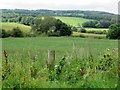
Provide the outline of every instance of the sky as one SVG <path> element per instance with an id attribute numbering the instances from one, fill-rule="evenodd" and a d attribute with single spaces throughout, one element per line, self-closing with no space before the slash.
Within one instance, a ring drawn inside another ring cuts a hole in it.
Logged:
<path id="1" fill-rule="evenodd" d="M 118 12 L 118 4 L 119 0 L 0 0 L 0 9 L 27 9 L 31 10 L 42 9 L 57 10 L 89 10 L 100 11 L 104 11 L 117 14 Z"/>

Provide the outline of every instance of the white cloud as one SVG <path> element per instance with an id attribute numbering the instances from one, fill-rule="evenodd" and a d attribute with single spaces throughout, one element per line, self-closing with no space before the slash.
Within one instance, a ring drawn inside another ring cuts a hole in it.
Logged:
<path id="1" fill-rule="evenodd" d="M 4 1 L 0 1 L 0 5 L 1 3 L 0 8 L 2 9 L 6 8 L 11 9 L 16 9 L 14 8 L 21 9 L 71 9 L 86 10 L 93 10 L 104 11 L 116 13 L 118 12 L 118 1 L 120 0 L 103 0 L 105 1 L 99 0 L 2 0 Z"/>

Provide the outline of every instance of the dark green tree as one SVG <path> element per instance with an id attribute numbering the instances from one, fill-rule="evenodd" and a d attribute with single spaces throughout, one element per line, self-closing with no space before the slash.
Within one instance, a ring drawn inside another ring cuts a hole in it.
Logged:
<path id="1" fill-rule="evenodd" d="M 96 23 L 97 25 L 98 21 L 88 21 L 84 23 L 83 22 L 82 26 L 88 28 L 88 27 L 95 28 L 96 28 Z"/>
<path id="2" fill-rule="evenodd" d="M 3 29 L 2 30 L 0 37 L 4 38 L 9 37 L 11 36 L 11 32 L 9 31 L 7 31 Z"/>
<path id="3" fill-rule="evenodd" d="M 54 24 L 56 20 L 55 18 L 51 17 L 43 16 L 45 17 L 39 17 L 35 20 L 35 24 L 32 26 L 32 30 L 36 31 L 40 33 L 44 33 L 47 34 L 51 27 L 55 25 Z"/>
<path id="4" fill-rule="evenodd" d="M 14 37 L 23 37 L 23 32 L 19 29 L 21 28 L 17 27 L 15 29 L 14 27 L 11 33 L 11 36 Z"/>
<path id="5" fill-rule="evenodd" d="M 80 28 L 80 32 L 82 33 L 86 33 L 87 32 L 85 28 Z"/>
<path id="6" fill-rule="evenodd" d="M 106 37 L 110 39 L 120 39 L 120 24 L 114 24 L 110 26 L 109 29 L 109 30 Z"/>
<path id="7" fill-rule="evenodd" d="M 64 23 L 58 19 L 55 24 L 56 30 L 55 28 L 55 32 L 58 31 L 60 32 L 60 36 L 70 36 L 72 33 L 71 27 Z"/>
<path id="8" fill-rule="evenodd" d="M 50 17 L 44 16 L 46 17 L 40 17 L 36 19 L 38 20 L 36 20 L 34 25 L 32 26 L 32 30 L 39 33 L 45 33 L 46 35 L 53 36 L 67 36 L 71 35 L 72 31 L 71 32 L 71 27 L 64 23 L 58 19 L 52 18 L 54 17 Z"/>

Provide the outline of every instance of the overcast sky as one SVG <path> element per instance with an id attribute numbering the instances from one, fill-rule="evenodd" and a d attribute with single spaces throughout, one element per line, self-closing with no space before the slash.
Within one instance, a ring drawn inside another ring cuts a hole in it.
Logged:
<path id="1" fill-rule="evenodd" d="M 39 9 L 45 9 L 60 10 L 89 10 L 100 11 L 104 11 L 114 13 L 116 13 L 117 15 L 118 11 L 118 1 L 120 0 L 0 0 L 0 9 L 28 9 L 32 10 Z"/>

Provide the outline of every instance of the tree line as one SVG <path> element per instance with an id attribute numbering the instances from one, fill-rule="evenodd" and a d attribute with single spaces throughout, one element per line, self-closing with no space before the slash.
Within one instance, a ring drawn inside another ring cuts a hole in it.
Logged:
<path id="1" fill-rule="evenodd" d="M 83 27 L 88 28 L 109 28 L 110 24 L 111 25 L 115 23 L 109 21 L 103 20 L 98 21 L 94 20 L 90 21 L 88 21 L 82 24 Z"/>
<path id="2" fill-rule="evenodd" d="M 39 16 L 41 17 L 37 17 L 34 21 L 35 22 L 31 25 L 32 29 L 31 31 L 32 33 L 33 34 L 29 33 L 31 34 L 26 34 L 18 27 L 13 28 L 13 30 L 7 31 L 3 29 L 1 30 L 2 32 L 1 38 L 2 36 L 2 38 L 9 37 L 20 37 L 31 36 L 35 36 L 43 34 L 49 36 L 70 36 L 72 33 L 72 27 L 62 22 L 61 20 L 53 18 L 54 17 L 46 16 Z M 27 23 L 26 21 L 25 23 Z"/>
<path id="3" fill-rule="evenodd" d="M 72 27 L 62 22 L 61 20 L 53 18 L 54 17 L 46 16 L 40 16 L 42 17 L 37 17 L 35 20 L 33 25 L 32 26 L 32 30 L 33 34 L 28 34 L 28 35 L 22 32 L 22 31 L 19 27 L 13 28 L 13 30 L 11 31 L 7 31 L 3 29 L 0 31 L 2 31 L 1 36 L 2 38 L 9 37 L 19 37 L 32 36 L 36 36 L 42 34 L 49 36 L 69 36 L 71 35 L 73 31 L 77 31 L 77 28 L 76 27 Z M 110 39 L 119 39 L 120 37 L 120 24 L 113 24 L 109 26 L 109 31 L 107 33 L 106 37 Z M 81 26 L 80 31 L 82 33 L 89 33 L 82 27 Z M 102 33 L 100 32 L 91 32 L 94 33 Z M 95 24 L 95 21 L 94 22 Z"/>
<path id="4" fill-rule="evenodd" d="M 7 17 L 11 16 L 13 14 L 17 15 L 17 18 L 18 16 L 21 16 L 21 15 L 32 16 L 35 17 L 41 15 L 43 16 L 43 15 L 47 15 L 47 16 L 68 16 L 68 17 L 81 17 L 81 18 L 86 18 L 86 19 L 93 19 L 93 20 L 97 20 L 100 21 L 100 20 L 105 20 L 110 22 L 115 23 L 117 19 L 117 15 L 111 13 L 108 13 L 108 12 L 100 12 L 100 11 L 82 11 L 82 10 L 46 10 L 46 9 L 40 9 L 40 10 L 24 10 L 24 9 L 14 9 L 14 10 L 10 10 L 10 9 L 2 9 L 2 13 L 3 13 L 3 19 L 5 19 L 4 17 L 7 16 L 6 18 L 8 19 L 10 19 L 10 18 L 7 18 Z M 10 15 L 11 14 L 11 15 Z M 7 15 L 8 15 L 8 16 Z M 4 21 L 5 21 L 5 20 Z"/>
<path id="5" fill-rule="evenodd" d="M 34 23 L 37 17 L 38 17 L 40 16 L 33 17 L 35 16 L 26 15 L 28 16 L 24 15 L 20 15 L 14 14 L 12 16 L 8 14 L 7 15 L 5 14 L 2 18 L 2 22 L 15 22 L 30 26 L 32 26 Z M 82 24 L 83 27 L 88 28 L 107 28 L 112 24 L 116 23 L 117 21 L 112 22 L 114 21 L 110 22 L 112 21 L 103 20 L 97 21 L 99 20 L 91 20 L 89 21 L 88 21 Z"/>
<path id="6" fill-rule="evenodd" d="M 5 9 L 7 10 L 3 10 L 2 18 L 2 22 L 15 22 L 30 26 L 32 26 L 32 30 L 36 33 L 40 34 L 43 33 L 49 36 L 67 36 L 71 35 L 72 31 L 76 31 L 78 30 L 74 27 L 69 26 L 61 21 L 61 20 L 56 19 L 52 17 L 44 16 L 47 12 L 51 12 L 49 15 L 53 15 L 51 11 L 52 10 L 37 10 L 33 11 L 29 10 L 11 10 Z M 104 12 L 90 11 L 79 11 L 75 10 L 69 11 L 61 10 L 59 11 L 52 11 L 57 14 L 55 15 L 70 16 L 81 17 L 86 18 L 93 19 L 93 20 L 83 23 L 82 27 L 80 31 L 80 32 L 85 33 L 86 33 L 86 30 L 83 28 L 110 28 L 109 32 L 107 33 L 111 33 L 111 31 L 110 30 L 112 30 L 115 31 L 116 29 L 117 28 L 113 28 L 111 29 L 112 26 L 113 25 L 115 24 L 115 26 L 113 27 L 117 27 L 120 25 L 116 25 L 115 23 L 116 23 L 117 20 L 116 15 L 109 13 Z M 110 34 L 106 36 L 109 38 L 110 38 L 109 36 L 113 35 L 114 34 Z M 118 38 L 119 34 L 118 33 L 117 37 L 111 37 L 114 38 L 114 39 Z M 33 12 L 38 12 L 36 13 L 32 14 Z M 3 33 L 7 33 L 3 30 Z M 42 14 L 39 13 L 42 11 Z M 14 36 L 12 35 L 10 34 L 10 36 Z M 119 17 L 118 20 L 119 22 Z M 22 36 L 24 36 L 23 34 Z M 118 31 L 119 33 L 119 30 Z"/>

